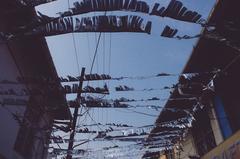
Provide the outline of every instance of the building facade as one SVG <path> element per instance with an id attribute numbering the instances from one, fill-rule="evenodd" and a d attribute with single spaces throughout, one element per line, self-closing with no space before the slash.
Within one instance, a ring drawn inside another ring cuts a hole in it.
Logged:
<path id="1" fill-rule="evenodd" d="M 0 38 L 0 119 L 0 159 L 42 159 L 47 158 L 49 140 L 50 138 L 54 119 L 64 119 L 69 120 L 71 119 L 71 115 L 66 103 L 66 99 L 64 94 L 56 89 L 61 87 L 53 62 L 44 37 L 21 38 L 9 40 L 6 40 L 3 35 Z M 28 24 L 36 13 L 33 8 L 23 8 L 14 0 L 0 1 L 0 30 L 1 34 L 10 30 L 16 27 Z M 56 79 L 53 84 L 49 84 L 50 79 Z"/>
<path id="2" fill-rule="evenodd" d="M 181 149 L 172 148 L 171 153 L 173 155 L 169 155 L 167 151 L 164 151 L 160 158 L 163 157 L 170 159 L 233 159 L 240 158 L 239 149 L 240 131 L 240 106 L 240 94 L 238 93 L 240 88 L 240 76 L 238 72 L 240 67 L 240 17 L 239 19 L 240 11 L 235 0 L 230 0 L 226 1 L 217 1 L 206 27 L 203 31 L 201 36 L 193 50 L 192 54 L 183 71 L 183 74 L 188 75 L 188 73 L 196 73 L 200 75 L 187 80 L 185 76 L 179 77 L 179 87 L 175 89 L 169 99 L 178 98 L 183 100 L 173 101 L 169 100 L 164 108 L 189 109 L 193 109 L 196 104 L 202 104 L 202 108 L 192 114 L 195 120 L 192 123 L 192 127 L 187 130 L 184 136 L 173 142 L 174 145 L 180 145 Z M 178 112 L 169 112 L 163 111 L 155 123 L 159 123 L 179 119 L 185 115 Z M 193 103 L 185 98 L 197 98 L 197 103 Z M 162 131 L 160 128 L 156 128 L 152 131 L 158 133 Z M 188 87 L 181 87 L 185 85 Z"/>

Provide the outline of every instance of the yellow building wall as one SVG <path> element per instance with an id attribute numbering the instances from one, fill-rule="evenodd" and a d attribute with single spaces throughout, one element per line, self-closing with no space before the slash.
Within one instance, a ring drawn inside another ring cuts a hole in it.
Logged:
<path id="1" fill-rule="evenodd" d="M 183 159 L 189 159 L 189 157 L 187 156 L 191 155 L 195 155 L 197 154 L 196 149 L 195 147 L 193 138 L 191 134 L 189 133 L 183 142 L 181 142 L 181 143 L 183 147 L 183 151 L 180 151 L 180 158 Z M 179 156 L 176 156 L 176 158 L 179 158 Z"/>
<path id="2" fill-rule="evenodd" d="M 223 142 L 218 146 L 202 157 L 201 159 L 240 159 L 240 130 L 233 135 Z"/>
<path id="3" fill-rule="evenodd" d="M 168 158 L 164 155 L 161 155 L 159 159 L 166 159 Z"/>

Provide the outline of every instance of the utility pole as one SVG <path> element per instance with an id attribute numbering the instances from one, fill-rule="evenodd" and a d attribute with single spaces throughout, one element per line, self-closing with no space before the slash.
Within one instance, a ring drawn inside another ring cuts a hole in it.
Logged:
<path id="1" fill-rule="evenodd" d="M 76 125 L 78 114 L 78 112 L 80 105 L 79 106 L 74 108 L 73 120 L 71 124 L 71 129 L 72 127 L 70 134 L 70 138 L 68 148 L 67 155 L 66 159 L 72 159 L 72 155 L 74 140 Z M 78 99 L 80 104 L 81 102 L 81 96 L 83 83 L 85 72 L 85 68 L 83 67 L 81 71 L 81 74 L 79 84 L 77 97 L 77 101 Z"/>

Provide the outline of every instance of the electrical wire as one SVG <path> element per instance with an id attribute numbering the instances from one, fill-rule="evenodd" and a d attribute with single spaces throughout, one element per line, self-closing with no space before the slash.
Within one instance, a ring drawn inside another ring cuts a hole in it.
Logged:
<path id="1" fill-rule="evenodd" d="M 96 124 L 97 124 L 97 127 L 102 131 L 104 131 L 98 124 L 91 116 L 88 111 L 87 113 L 88 115 L 92 121 Z M 115 146 L 119 146 L 117 144 L 112 141 L 110 142 Z"/>
<path id="2" fill-rule="evenodd" d="M 142 76 L 129 76 L 113 77 L 109 79 L 96 79 L 96 81 L 103 80 L 113 80 L 118 81 L 127 79 L 130 80 L 144 80 L 154 78 L 160 78 L 173 77 L 187 75 L 192 75 L 190 76 L 198 75 L 200 76 L 206 74 L 216 74 L 220 72 L 222 70 L 215 70 L 217 71 L 202 72 L 198 72 L 184 73 L 178 74 L 162 73 L 154 75 Z M 0 84 L 24 84 L 27 82 L 18 82 L 6 80 L 2 80 L 1 82 L 0 80 Z M 64 79 L 67 79 L 63 81 L 63 80 L 60 82 L 65 83 L 71 82 L 69 83 L 79 82 L 79 81 L 76 77 L 76 80 L 72 81 L 71 81 L 66 78 Z M 44 83 L 40 83 L 43 84 L 55 84 L 55 82 L 46 82 Z M 38 83 L 38 81 L 30 82 L 29 80 L 28 83 Z M 86 79 L 83 81 L 88 81 L 88 82 L 90 81 Z M 40 80 L 39 82 L 43 79 L 38 79 Z M 92 75 L 91 72 L 90 75 Z M 75 76 L 70 76 L 73 77 Z M 55 80 L 50 80 L 53 81 Z M 92 64 L 93 66 L 93 63 Z"/>
<path id="3" fill-rule="evenodd" d="M 93 59 L 90 70 L 90 75 L 93 69 L 94 64 L 96 59 L 96 56 L 98 52 L 98 49 L 101 37 L 102 33 L 103 32 L 100 32 L 97 40 L 97 44 L 95 50 Z"/>
<path id="4" fill-rule="evenodd" d="M 75 56 L 77 65 L 78 74 L 80 75 L 81 71 L 80 73 L 80 64 L 79 63 L 77 50 L 76 43 L 75 34 L 73 33 L 71 33 L 73 42 Z M 70 9 L 70 0 L 66 1 L 68 2 L 68 9 Z"/>
<path id="5" fill-rule="evenodd" d="M 126 110 L 131 112 L 134 113 L 146 116 L 153 117 L 158 117 L 158 115 L 155 115 L 142 112 L 133 110 L 128 108 L 126 108 Z"/>

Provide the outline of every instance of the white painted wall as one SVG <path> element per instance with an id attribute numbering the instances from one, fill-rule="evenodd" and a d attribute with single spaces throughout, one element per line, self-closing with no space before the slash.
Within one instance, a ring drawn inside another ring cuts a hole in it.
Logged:
<path id="1" fill-rule="evenodd" d="M 13 150 L 19 127 L 18 123 L 14 120 L 10 112 L 18 112 L 18 113 L 23 115 L 24 112 L 26 107 L 24 106 L 4 105 L 0 105 L 0 154 L 1 154 L 7 158 L 11 159 L 16 158 L 20 158 L 15 154 L 14 149 Z M 10 53 L 6 44 L 5 45 L 1 39 L 0 42 L 0 81 L 5 80 L 7 80 L 16 81 L 16 77 L 20 75 L 19 74 L 18 70 Z M 0 89 L 2 90 L 6 90 L 7 88 L 11 88 L 15 90 L 18 90 L 25 87 L 21 85 L 4 84 L 0 84 Z M 0 95 L 0 101 L 3 101 L 4 98 L 22 98 L 20 97 L 5 95 Z"/>
<path id="2" fill-rule="evenodd" d="M 14 150 L 14 146 L 20 127 L 17 121 L 13 117 L 11 113 L 18 113 L 18 115 L 23 116 L 27 106 L 11 105 L 4 105 L 0 104 L 0 154 L 8 159 L 22 159 L 22 157 L 17 154 Z M 25 89 L 25 86 L 21 84 L 5 84 L 1 83 L 2 80 L 6 80 L 13 81 L 17 82 L 16 78 L 20 76 L 17 65 L 16 65 L 8 47 L 0 38 L 0 90 L 6 90 L 10 88 L 17 90 Z M 43 149 L 44 145 L 42 141 L 35 139 L 33 146 L 33 152 L 31 158 L 34 159 L 43 159 L 47 157 L 47 149 Z M 52 121 L 49 114 L 43 114 L 38 124 L 39 127 L 43 127 L 47 125 L 50 126 Z M 22 99 L 28 99 L 28 96 L 18 96 L 4 95 L 0 95 L 0 103 L 4 103 L 2 101 L 7 98 Z M 47 138 L 46 133 L 42 132 L 35 135 Z"/>

